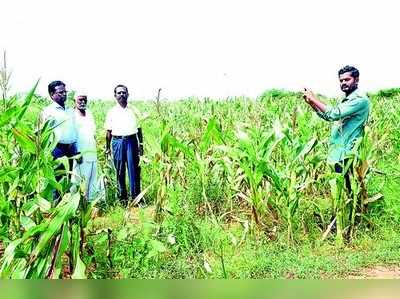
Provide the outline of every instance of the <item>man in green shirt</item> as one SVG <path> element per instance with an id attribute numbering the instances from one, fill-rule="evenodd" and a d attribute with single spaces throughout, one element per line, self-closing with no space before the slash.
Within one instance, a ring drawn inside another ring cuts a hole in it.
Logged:
<path id="1" fill-rule="evenodd" d="M 335 171 L 341 173 L 349 155 L 357 139 L 362 137 L 370 109 L 370 102 L 367 96 L 363 94 L 358 90 L 359 72 L 354 66 L 346 66 L 338 71 L 338 73 L 341 90 L 346 94 L 345 98 L 338 104 L 334 106 L 328 105 L 319 100 L 310 89 L 305 88 L 303 93 L 305 101 L 312 107 L 321 118 L 327 121 L 336 121 L 336 124 L 332 127 L 328 159 L 328 163 L 334 165 Z M 351 191 L 348 173 L 345 174 L 346 182 L 346 186 L 349 192 Z"/>

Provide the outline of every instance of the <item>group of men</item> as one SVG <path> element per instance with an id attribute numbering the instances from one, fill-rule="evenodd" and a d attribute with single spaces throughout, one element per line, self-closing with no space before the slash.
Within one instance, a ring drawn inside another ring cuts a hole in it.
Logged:
<path id="1" fill-rule="evenodd" d="M 71 110 L 65 107 L 67 93 L 64 82 L 59 81 L 49 83 L 48 90 L 53 103 L 45 108 L 42 115 L 44 120 L 51 120 L 57 144 L 52 153 L 54 159 L 65 156 L 69 158 L 80 157 L 74 160 L 70 159 L 70 170 L 74 170 L 77 177 L 86 179 L 87 187 L 86 197 L 89 201 L 95 196 L 96 180 L 96 159 L 95 123 L 92 115 L 87 108 L 87 95 L 78 94 L 75 99 L 75 108 Z M 337 105 L 333 106 L 325 104 L 310 89 L 304 88 L 303 95 L 306 103 L 310 105 L 321 118 L 327 121 L 337 121 L 332 129 L 328 159 L 328 163 L 332 164 L 335 172 L 342 173 L 347 162 L 356 140 L 363 135 L 364 129 L 370 110 L 369 98 L 358 90 L 359 72 L 354 66 L 347 66 L 339 70 L 338 75 L 341 89 L 345 94 L 345 98 Z M 128 107 L 128 99 L 129 95 L 127 87 L 123 85 L 117 85 L 114 90 L 114 94 L 117 104 L 108 112 L 105 123 L 106 135 L 106 155 L 112 154 L 117 175 L 119 198 L 125 202 L 129 199 L 125 181 L 127 167 L 130 184 L 130 195 L 133 200 L 140 194 L 140 172 L 139 161 L 143 151 L 143 135 L 134 111 Z M 346 169 L 344 174 L 346 179 L 346 188 L 351 192 L 349 173 Z M 58 181 L 61 176 L 57 176 Z"/>
<path id="2" fill-rule="evenodd" d="M 97 177 L 97 157 L 95 133 L 96 127 L 94 117 L 87 107 L 87 94 L 76 94 L 75 99 L 75 105 L 72 109 L 65 106 L 67 98 L 66 85 L 61 81 L 53 81 L 48 86 L 48 91 L 53 103 L 43 109 L 41 116 L 42 124 L 48 123 L 54 133 L 55 147 L 52 151 L 53 160 L 63 157 L 68 157 L 68 171 L 73 174 L 67 176 L 63 164 L 59 164 L 57 168 L 56 180 L 60 181 L 63 177 L 68 177 L 72 183 L 77 184 L 84 182 L 85 190 L 85 196 L 88 201 L 95 199 L 99 191 Z M 139 159 L 143 152 L 143 138 L 142 131 L 138 124 L 137 114 L 128 106 L 128 88 L 123 85 L 117 85 L 114 90 L 114 95 L 117 101 L 116 105 L 108 112 L 105 123 L 106 135 L 106 151 L 107 157 L 112 153 L 117 176 L 119 197 L 123 203 L 127 203 L 129 197 L 134 200 L 140 193 L 140 172 Z M 129 175 L 130 194 L 128 194 L 126 186 L 126 167 Z M 61 196 L 57 190 L 54 194 L 55 202 L 59 201 Z"/>

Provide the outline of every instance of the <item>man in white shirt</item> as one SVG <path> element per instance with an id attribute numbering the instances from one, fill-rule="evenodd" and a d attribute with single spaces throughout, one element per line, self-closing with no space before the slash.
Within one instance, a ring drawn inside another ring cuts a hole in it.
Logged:
<path id="1" fill-rule="evenodd" d="M 92 201 L 95 197 L 97 184 L 97 162 L 96 145 L 95 134 L 96 128 L 94 119 L 92 113 L 87 108 L 87 95 L 78 95 L 75 99 L 75 120 L 77 131 L 77 148 L 82 157 L 82 163 L 74 163 L 74 182 L 79 182 L 85 180 L 86 192 L 85 196 L 88 201 Z"/>
<path id="2" fill-rule="evenodd" d="M 142 130 L 138 126 L 137 118 L 132 109 L 128 107 L 128 99 L 129 95 L 127 87 L 123 85 L 117 85 L 114 90 L 114 95 L 118 103 L 107 113 L 105 125 L 106 132 L 106 154 L 110 154 L 112 145 L 112 152 L 115 166 L 117 173 L 118 188 L 120 200 L 125 203 L 128 198 L 125 179 L 127 164 L 130 186 L 130 194 L 133 200 L 140 194 L 140 176 L 139 157 L 142 153 L 143 149 L 142 145 L 143 141 Z"/>
<path id="3" fill-rule="evenodd" d="M 52 151 L 52 155 L 55 160 L 64 156 L 71 158 L 79 154 L 76 147 L 77 137 L 77 133 L 75 123 L 73 110 L 65 107 L 65 102 L 67 98 L 67 92 L 65 88 L 65 84 L 61 81 L 53 81 L 48 86 L 48 92 L 53 102 L 42 111 L 41 118 L 42 123 L 48 122 L 51 129 L 53 129 L 55 141 L 57 142 L 55 147 Z M 63 164 L 60 164 L 56 169 L 56 171 L 65 170 Z M 57 174 L 55 179 L 60 182 L 64 175 L 58 174 Z M 73 161 L 69 158 L 69 171 L 72 171 Z M 59 193 L 55 191 L 55 200 L 59 201 L 60 197 Z M 80 158 L 76 161 L 80 162 Z"/>

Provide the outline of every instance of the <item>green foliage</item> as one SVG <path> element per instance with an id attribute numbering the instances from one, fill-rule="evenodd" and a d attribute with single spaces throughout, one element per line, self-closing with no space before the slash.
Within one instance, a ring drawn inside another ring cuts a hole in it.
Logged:
<path id="1" fill-rule="evenodd" d="M 64 261 L 65 256 L 69 255 L 70 269 L 73 278 L 86 278 L 85 267 L 81 260 L 84 231 L 87 221 L 85 216 L 90 213 L 91 207 L 81 201 L 81 196 L 79 192 L 74 194 L 68 193 L 69 185 L 65 178 L 61 182 L 57 182 L 54 175 L 54 168 L 61 162 L 52 160 L 50 152 L 54 145 L 51 131 L 46 124 L 40 125 L 37 114 L 28 114 L 28 111 L 39 111 L 40 107 L 33 100 L 37 83 L 22 101 L 17 97 L 7 101 L 0 117 L 1 142 L 0 153 L 0 219 L 2 228 L 0 232 L 0 245 L 5 247 L 4 253 L 1 257 L 0 264 L 0 277 L 5 278 L 58 278 L 64 275 L 63 270 L 66 266 Z M 58 204 L 53 201 L 53 193 L 56 189 L 64 196 Z"/>
<path id="2" fill-rule="evenodd" d="M 19 98 L 9 98 L 0 117 L 0 189 L 0 237 L 5 248 L 1 263 L 1 277 L 64 277 L 81 278 L 87 275 L 92 278 L 219 278 L 284 277 L 292 273 L 296 277 L 318 277 L 319 273 L 330 273 L 329 277 L 368 263 L 361 253 L 347 252 L 354 246 L 378 248 L 359 243 L 371 236 L 379 240 L 378 230 L 387 236 L 384 247 L 392 261 L 396 260 L 389 241 L 393 235 L 380 226 L 398 226 L 400 220 L 398 195 L 399 162 L 400 148 L 399 109 L 392 99 L 382 95 L 373 95 L 373 109 L 364 140 L 360 140 L 358 154 L 354 156 L 352 183 L 355 191 L 351 199 L 343 191 L 343 176 L 334 174 L 325 161 L 330 127 L 304 105 L 300 94 L 271 89 L 255 100 L 246 98 L 231 98 L 225 101 L 190 99 L 166 103 L 133 102 L 138 109 L 144 134 L 145 154 L 141 159 L 143 196 L 147 204 L 146 209 L 120 208 L 116 195 L 116 179 L 113 164 L 104 154 L 105 143 L 103 126 L 106 112 L 115 103 L 104 101 L 88 101 L 96 121 L 100 177 L 106 185 L 106 201 L 102 203 L 103 216 L 93 220 L 89 216 L 92 207 L 83 203 L 79 194 L 69 194 L 69 182 L 56 182 L 54 176 L 56 162 L 52 161 L 49 150 L 53 145 L 50 131 L 45 127 L 40 130 L 34 120 L 47 101 L 30 93 L 23 103 Z M 63 195 L 63 201 L 56 206 L 52 205 L 52 192 L 56 187 Z M 336 233 L 331 225 L 333 218 L 337 219 Z M 341 267 L 331 255 L 344 262 Z M 356 256 L 358 262 L 350 263 L 351 256 Z M 374 260 L 378 261 L 380 256 L 374 251 Z"/>
<path id="3" fill-rule="evenodd" d="M 287 98 L 296 97 L 300 97 L 301 99 L 301 93 L 297 92 L 294 92 L 281 89 L 269 89 L 271 90 L 267 90 L 260 96 L 260 100 L 279 100 Z"/>
<path id="4" fill-rule="evenodd" d="M 388 98 L 392 98 L 400 96 L 400 88 L 387 88 L 389 89 L 384 89 L 379 91 L 375 94 L 372 96 Z"/>
<path id="5" fill-rule="evenodd" d="M 360 148 L 361 153 L 369 148 L 368 153 L 357 158 L 360 166 L 368 163 L 368 173 L 362 180 L 352 176 L 358 194 L 350 201 L 346 197 L 341 206 L 335 195 L 336 187 L 341 193 L 344 187 L 335 183 L 343 178 L 335 175 L 325 161 L 330 126 L 318 118 L 308 107 L 304 106 L 300 94 L 274 90 L 267 92 L 256 101 L 244 98 L 232 98 L 226 101 L 203 101 L 192 99 L 171 103 L 161 103 L 158 108 L 146 103 L 136 103 L 137 107 L 149 116 L 142 122 L 145 138 L 145 155 L 142 160 L 143 184 L 150 187 L 144 196 L 149 204 L 156 203 L 153 218 L 157 225 L 152 236 L 167 243 L 167 237 L 172 235 L 176 243 L 167 252 L 184 263 L 172 266 L 168 259 L 158 259 L 159 268 L 143 265 L 140 271 L 149 277 L 180 277 L 183 270 L 185 277 L 225 277 L 222 272 L 208 272 L 208 266 L 215 268 L 210 262 L 220 263 L 221 254 L 216 251 L 218 242 L 224 242 L 223 251 L 231 251 L 240 244 L 256 243 L 284 238 L 290 247 L 307 240 L 318 243 L 335 241 L 342 245 L 351 234 L 351 240 L 363 232 L 363 223 L 368 223 L 375 213 L 382 213 L 382 198 L 376 197 L 382 187 L 360 190 L 380 180 L 377 156 L 396 157 L 396 135 L 389 135 L 384 128 L 395 126 L 394 112 L 381 118 L 382 112 L 389 107 L 397 111 L 396 107 L 385 102 L 385 108 L 373 104 L 370 129 L 366 133 L 367 143 Z M 364 200 L 378 199 L 368 205 L 375 206 L 370 212 L 363 208 L 361 219 L 368 219 L 360 223 L 360 214 L 349 214 L 351 205 L 360 206 L 360 197 L 363 192 Z M 329 229 L 332 218 L 338 215 L 343 220 L 337 231 Z M 97 103 L 92 104 L 99 113 L 97 119 L 104 119 L 105 108 L 97 108 Z M 238 227 L 238 231 L 230 229 L 224 227 Z M 203 227 L 211 228 L 204 233 Z M 140 256 L 147 256 L 144 250 Z"/>

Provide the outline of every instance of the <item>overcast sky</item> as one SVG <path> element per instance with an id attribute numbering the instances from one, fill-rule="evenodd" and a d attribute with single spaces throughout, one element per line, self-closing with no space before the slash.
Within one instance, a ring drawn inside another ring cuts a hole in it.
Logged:
<path id="1" fill-rule="evenodd" d="M 13 91 L 26 91 L 40 78 L 39 94 L 47 95 L 46 89 L 49 82 L 56 79 L 65 81 L 68 90 L 80 90 L 86 92 L 90 98 L 112 98 L 114 86 L 121 82 L 129 87 L 132 98 L 151 99 L 155 97 L 158 88 L 162 88 L 162 98 L 179 98 L 189 96 L 199 96 L 222 97 L 239 95 L 256 96 L 270 88 L 284 88 L 299 91 L 304 85 L 324 94 L 335 96 L 340 95 L 337 79 L 337 70 L 348 63 L 360 68 L 360 88 L 369 91 L 390 87 L 400 87 L 399 8 L 395 1 L 303 0 L 256 1 L 192 0 L 93 1 L 75 0 L 61 1 L 1 0 L 0 50 L 7 50 L 8 63 L 13 72 L 12 83 Z"/>

